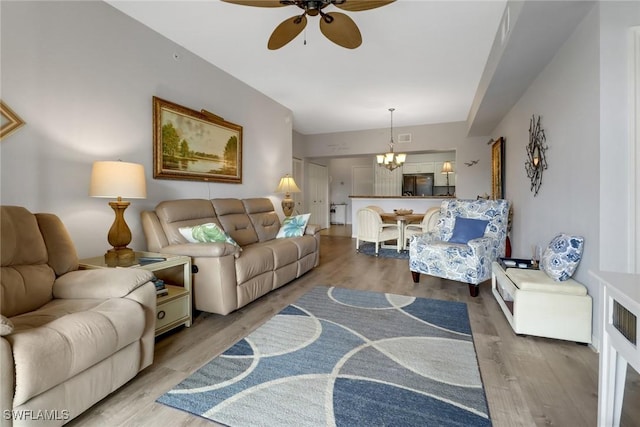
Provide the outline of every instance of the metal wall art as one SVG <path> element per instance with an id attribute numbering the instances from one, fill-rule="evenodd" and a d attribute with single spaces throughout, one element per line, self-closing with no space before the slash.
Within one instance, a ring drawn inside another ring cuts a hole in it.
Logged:
<path id="1" fill-rule="evenodd" d="M 531 181 L 530 190 L 534 193 L 534 197 L 538 194 L 542 181 L 543 172 L 548 166 L 545 153 L 547 149 L 545 133 L 540 124 L 540 116 L 536 118 L 535 113 L 531 118 L 529 130 L 529 142 L 526 148 L 527 152 L 527 159 L 525 163 L 525 168 L 527 175 Z"/>

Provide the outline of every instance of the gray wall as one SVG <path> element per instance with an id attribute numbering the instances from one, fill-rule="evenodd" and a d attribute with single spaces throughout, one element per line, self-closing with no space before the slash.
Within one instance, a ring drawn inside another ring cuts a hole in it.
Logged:
<path id="1" fill-rule="evenodd" d="M 333 203 L 347 203 L 347 223 L 351 223 L 353 210 L 351 200 L 349 197 L 352 193 L 353 184 L 352 179 L 352 170 L 353 166 L 363 166 L 375 168 L 374 162 L 375 158 L 372 155 L 363 157 L 351 157 L 331 158 L 329 162 L 330 190 L 330 201 Z M 407 157 L 407 162 L 416 162 L 439 161 L 450 160 L 455 157 L 455 152 L 436 152 L 438 153 L 410 154 Z M 461 163 L 461 167 L 468 167 Z M 456 174 L 458 169 L 458 165 L 456 165 Z"/>
<path id="2" fill-rule="evenodd" d="M 149 194 L 147 200 L 133 200 L 125 215 L 134 237 L 131 247 L 141 250 L 145 247 L 139 219 L 140 210 L 153 208 L 159 201 L 176 198 L 248 197 L 271 196 L 278 210 L 280 195 L 273 193 L 280 177 L 291 170 L 292 146 L 292 116 L 291 111 L 108 5 L 102 2 L 3 2 L 1 6 L 1 76 L 2 98 L 28 124 L 0 143 L 1 176 L 1 204 L 22 205 L 35 212 L 53 212 L 60 216 L 69 229 L 81 256 L 97 256 L 109 248 L 105 237 L 115 215 L 105 200 L 88 197 L 89 178 L 93 160 L 120 160 L 144 164 Z M 157 96 L 196 110 L 203 108 L 243 127 L 243 184 L 233 184 L 156 180 L 152 178 L 152 96 Z"/>
<path id="3" fill-rule="evenodd" d="M 586 237 L 584 255 L 574 278 L 587 286 L 594 303 L 593 329 L 594 345 L 599 348 L 601 296 L 598 281 L 590 274 L 602 270 L 629 271 L 625 249 L 631 239 L 627 206 L 630 197 L 628 184 L 631 173 L 628 158 L 630 141 L 626 129 L 629 115 L 627 77 L 627 39 L 629 26 L 640 24 L 640 3 L 622 2 L 601 2 L 596 5 L 492 133 L 506 136 L 506 197 L 514 203 L 514 219 L 512 236 L 513 256 L 529 258 L 533 244 L 546 245 L 557 232 L 565 232 Z M 546 132 L 548 147 L 547 156 L 549 168 L 544 172 L 542 186 L 536 198 L 529 190 L 530 182 L 524 170 L 529 121 L 533 113 L 542 116 L 541 123 Z"/>
<path id="4" fill-rule="evenodd" d="M 600 83 L 600 127 L 599 131 L 600 143 L 600 208 L 601 270 L 633 272 L 633 247 L 635 239 L 640 239 L 640 229 L 636 229 L 635 237 L 630 231 L 634 222 L 640 228 L 640 211 L 635 212 L 635 220 L 628 208 L 632 194 L 631 188 L 635 173 L 640 170 L 640 144 L 636 149 L 635 157 L 629 127 L 632 120 L 630 108 L 632 88 L 629 83 L 629 27 L 640 26 L 640 2 L 617 2 L 599 2 L 600 18 L 599 63 Z M 636 189 L 636 203 L 640 203 L 640 187 Z M 640 263 L 634 267 L 640 274 Z M 636 110 L 636 114 L 640 114 L 640 110 Z M 632 164 L 634 157 L 636 164 Z"/>
<path id="5" fill-rule="evenodd" d="M 456 195 L 461 198 L 474 198 L 485 193 L 491 193 L 491 147 L 486 143 L 491 137 L 466 137 L 467 129 L 465 121 L 450 123 L 394 128 L 394 135 L 405 133 L 412 133 L 412 143 L 395 144 L 395 151 L 399 152 L 412 153 L 430 151 L 456 151 Z M 312 158 L 344 158 L 350 156 L 370 155 L 373 163 L 373 155 L 388 151 L 389 133 L 389 128 L 326 134 L 306 135 L 301 137 L 305 147 L 305 156 Z M 471 167 L 466 167 L 463 163 L 479 160 L 477 164 Z"/>

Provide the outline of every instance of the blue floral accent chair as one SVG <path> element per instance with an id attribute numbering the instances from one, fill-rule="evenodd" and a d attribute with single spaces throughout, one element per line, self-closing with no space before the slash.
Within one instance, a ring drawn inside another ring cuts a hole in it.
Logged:
<path id="1" fill-rule="evenodd" d="M 414 283 L 418 283 L 421 273 L 452 280 L 468 283 L 471 296 L 478 296 L 478 284 L 489 279 L 491 275 L 491 264 L 499 257 L 504 257 L 507 232 L 509 205 L 508 200 L 473 200 L 453 199 L 443 201 L 441 205 L 441 216 L 433 231 L 412 236 L 409 245 L 409 267 L 412 273 Z"/>

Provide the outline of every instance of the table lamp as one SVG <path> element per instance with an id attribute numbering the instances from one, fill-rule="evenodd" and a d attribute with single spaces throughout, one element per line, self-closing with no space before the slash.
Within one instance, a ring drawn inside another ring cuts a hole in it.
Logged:
<path id="1" fill-rule="evenodd" d="M 277 188 L 274 192 L 281 193 L 285 193 L 285 197 L 282 201 L 282 208 L 284 213 L 287 217 L 291 216 L 294 210 L 295 203 L 291 197 L 290 193 L 302 192 L 296 184 L 293 178 L 288 173 L 284 177 L 282 177 Z"/>
<path id="2" fill-rule="evenodd" d="M 451 162 L 447 161 L 446 160 L 443 164 L 442 170 L 441 172 L 442 174 L 446 174 L 447 190 L 447 196 L 450 196 L 449 183 L 449 174 L 453 172 L 453 168 Z"/>
<path id="3" fill-rule="evenodd" d="M 124 198 L 132 199 L 139 198 L 146 198 L 146 186 L 144 169 L 143 165 L 118 161 L 95 161 L 92 168 L 91 181 L 89 195 L 93 197 L 114 198 L 118 199 L 109 203 L 115 213 L 115 219 L 108 233 L 108 241 L 113 247 L 106 252 L 105 259 L 108 266 L 119 265 L 124 266 L 134 264 L 135 256 L 133 250 L 127 247 L 133 237 L 124 217 L 124 212 L 130 203 L 121 199 Z"/>

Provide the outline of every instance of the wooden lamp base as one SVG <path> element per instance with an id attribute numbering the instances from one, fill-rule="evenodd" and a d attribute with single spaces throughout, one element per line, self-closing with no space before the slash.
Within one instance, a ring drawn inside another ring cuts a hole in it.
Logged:
<path id="1" fill-rule="evenodd" d="M 115 212 L 115 219 L 108 233 L 108 242 L 114 247 L 106 252 L 105 257 L 105 261 L 108 266 L 129 266 L 135 264 L 135 255 L 133 250 L 127 247 L 132 238 L 131 232 L 124 219 L 124 212 L 130 203 L 122 200 L 118 197 L 118 201 L 113 202 L 109 202 L 109 204 Z"/>
<path id="2" fill-rule="evenodd" d="M 284 215 L 287 217 L 291 216 L 294 212 L 295 204 L 294 200 L 287 196 L 286 195 L 282 202 L 282 207 Z"/>

